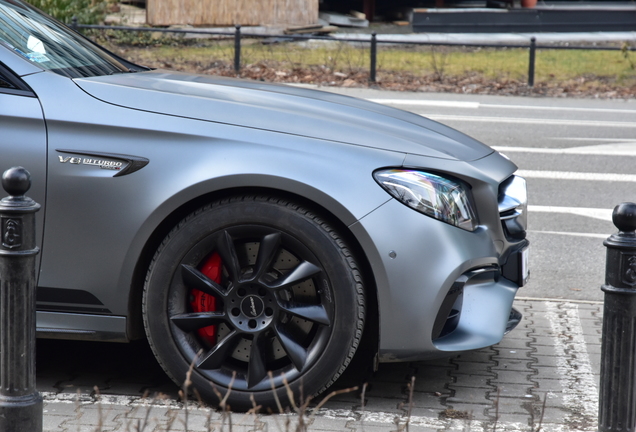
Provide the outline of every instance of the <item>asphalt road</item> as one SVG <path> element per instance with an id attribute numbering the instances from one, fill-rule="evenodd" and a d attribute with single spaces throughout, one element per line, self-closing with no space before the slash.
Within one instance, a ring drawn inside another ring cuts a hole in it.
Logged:
<path id="1" fill-rule="evenodd" d="M 604 281 L 605 249 L 602 241 L 617 230 L 611 222 L 611 211 L 619 202 L 636 201 L 634 188 L 636 181 L 636 101 L 532 98 L 465 95 L 403 93 L 356 89 L 325 89 L 332 91 L 373 100 L 423 115 L 462 131 L 501 151 L 519 166 L 520 174 L 527 178 L 529 197 L 529 228 L 531 281 L 518 295 L 524 297 L 602 301 L 603 294 L 600 287 Z"/>

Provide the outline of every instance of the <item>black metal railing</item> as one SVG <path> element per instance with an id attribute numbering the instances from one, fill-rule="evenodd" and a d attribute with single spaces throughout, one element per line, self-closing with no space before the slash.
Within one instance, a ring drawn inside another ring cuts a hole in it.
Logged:
<path id="1" fill-rule="evenodd" d="M 151 32 L 198 35 L 223 36 L 234 39 L 234 54 L 233 59 L 234 69 L 237 74 L 241 71 L 241 54 L 242 40 L 246 38 L 259 39 L 269 39 L 274 38 L 289 41 L 300 41 L 321 40 L 337 42 L 362 43 L 369 43 L 369 82 L 376 83 L 378 45 L 406 45 L 417 46 L 510 49 L 528 49 L 528 71 L 527 82 L 529 87 L 533 87 L 535 82 L 536 50 L 586 50 L 636 52 L 636 47 L 626 46 L 621 47 L 601 46 L 541 45 L 537 45 L 535 36 L 531 38 L 529 44 L 498 44 L 443 42 L 383 40 L 374 32 L 369 35 L 363 35 L 353 38 L 335 38 L 331 36 L 284 34 L 274 35 L 253 34 L 242 32 L 240 25 L 236 25 L 234 32 L 194 29 L 182 29 L 120 26 L 79 24 L 74 17 L 70 26 L 76 31 L 80 29 L 113 30 L 135 32 Z"/>

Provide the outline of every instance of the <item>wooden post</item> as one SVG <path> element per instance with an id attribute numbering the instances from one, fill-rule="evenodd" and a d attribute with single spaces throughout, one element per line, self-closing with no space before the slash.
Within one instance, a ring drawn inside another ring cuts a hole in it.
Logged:
<path id="1" fill-rule="evenodd" d="M 364 14 L 366 15 L 366 19 L 370 22 L 373 22 L 375 14 L 375 0 L 364 0 L 363 9 Z"/>

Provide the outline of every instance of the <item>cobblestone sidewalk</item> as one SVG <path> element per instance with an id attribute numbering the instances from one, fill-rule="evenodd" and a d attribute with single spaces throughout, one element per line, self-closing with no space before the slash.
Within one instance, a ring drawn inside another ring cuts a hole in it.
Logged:
<path id="1" fill-rule="evenodd" d="M 363 407 L 360 392 L 337 395 L 316 412 L 310 410 L 304 415 L 262 415 L 226 414 L 191 404 L 187 411 L 176 399 L 176 388 L 170 384 L 158 389 L 144 380 L 109 381 L 109 385 L 99 385 L 105 379 L 84 373 L 76 375 L 63 386 L 50 377 L 38 375 L 38 387 L 45 399 L 44 431 L 97 431 L 131 432 L 136 431 L 259 431 L 282 432 L 298 430 L 299 420 L 308 431 L 358 431 L 375 432 L 404 431 L 538 431 L 596 431 L 602 304 L 519 299 L 515 306 L 525 315 L 521 324 L 498 345 L 447 359 L 409 363 L 383 364 L 366 388 Z M 144 398 L 139 388 L 165 392 L 166 400 Z M 101 386 L 97 397 L 94 385 Z"/>

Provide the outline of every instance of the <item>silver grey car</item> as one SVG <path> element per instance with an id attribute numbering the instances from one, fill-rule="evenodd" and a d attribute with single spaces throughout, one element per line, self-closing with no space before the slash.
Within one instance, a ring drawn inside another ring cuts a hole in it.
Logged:
<path id="1" fill-rule="evenodd" d="M 286 382 L 295 394 L 316 395 L 330 386 L 345 370 L 356 354 L 368 363 L 410 361 L 451 355 L 496 344 L 521 318 L 512 306 L 516 292 L 527 280 L 526 185 L 511 161 L 480 142 L 421 116 L 366 101 L 317 91 L 241 80 L 146 69 L 119 58 L 19 0 L 0 0 L 0 171 L 21 164 L 33 174 L 30 196 L 43 206 L 37 218 L 38 267 L 37 328 L 39 337 L 127 342 L 146 337 L 160 364 L 174 381 L 182 384 L 192 365 L 192 385 L 208 402 L 231 389 L 228 404 L 235 409 L 251 408 L 251 396 L 258 405 L 273 406 L 277 398 L 288 404 Z"/>

